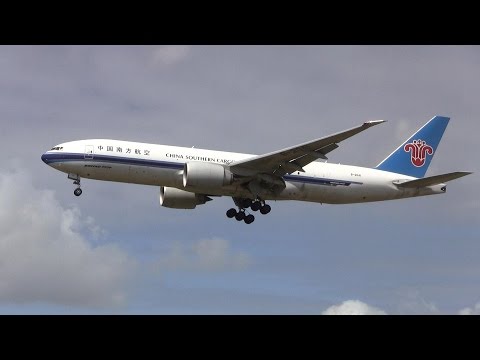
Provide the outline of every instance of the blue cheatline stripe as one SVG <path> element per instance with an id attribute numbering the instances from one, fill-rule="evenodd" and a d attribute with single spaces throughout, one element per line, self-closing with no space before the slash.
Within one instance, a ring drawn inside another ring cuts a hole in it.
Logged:
<path id="1" fill-rule="evenodd" d="M 310 177 L 304 176 L 300 176 L 287 175 L 283 176 L 284 180 L 290 181 L 293 182 L 298 182 L 314 184 L 323 185 L 335 186 L 339 185 L 344 186 L 348 186 L 352 184 L 362 185 L 364 183 L 360 182 L 357 182 L 340 180 L 321 178 Z"/>
<path id="2" fill-rule="evenodd" d="M 131 165 L 146 166 L 170 169 L 183 169 L 184 165 L 183 163 L 179 163 L 156 160 L 152 160 L 115 156 L 93 154 L 94 159 L 85 159 L 85 154 L 65 153 L 45 153 L 42 157 L 43 161 L 48 164 L 62 162 L 88 161 L 95 162 L 104 162 L 109 163 Z M 362 182 L 357 182 L 340 180 L 323 178 L 319 178 L 304 176 L 286 175 L 282 177 L 287 181 L 288 181 L 322 185 L 335 186 L 339 185 L 344 186 L 348 186 L 352 184 L 362 185 Z"/>
<path id="3" fill-rule="evenodd" d="M 81 161 L 104 162 L 120 164 L 157 167 L 173 169 L 183 169 L 184 163 L 178 163 L 155 160 L 132 158 L 115 156 L 103 155 L 99 155 L 95 154 L 93 159 L 86 159 L 84 154 L 65 153 L 61 154 L 50 154 L 48 153 L 44 155 L 44 160 L 47 164 L 52 163 L 60 162 Z"/>

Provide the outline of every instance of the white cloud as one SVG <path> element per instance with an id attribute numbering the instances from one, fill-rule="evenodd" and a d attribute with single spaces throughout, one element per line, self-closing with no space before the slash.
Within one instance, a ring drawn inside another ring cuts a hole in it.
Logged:
<path id="1" fill-rule="evenodd" d="M 173 244 L 169 252 L 160 258 L 156 265 L 161 270 L 175 270 L 210 271 L 233 270 L 239 270 L 243 269 L 250 264 L 250 257 L 245 252 L 239 251 L 236 252 L 231 249 L 228 241 L 220 238 L 213 238 L 200 240 L 189 246 L 186 246 L 178 242 Z"/>
<path id="2" fill-rule="evenodd" d="M 386 312 L 382 310 L 367 304 L 358 300 L 347 300 L 340 304 L 331 306 L 321 313 L 324 315 L 386 315 Z"/>
<path id="3" fill-rule="evenodd" d="M 439 310 L 434 302 L 426 300 L 419 289 L 413 288 L 406 288 L 399 291 L 398 296 L 399 294 L 400 301 L 398 307 L 398 312 L 408 314 L 432 314 L 439 313 Z"/>
<path id="4" fill-rule="evenodd" d="M 186 58 L 190 50 L 189 46 L 182 45 L 178 46 L 169 45 L 167 46 L 162 46 L 155 49 L 153 53 L 153 57 L 154 63 L 164 65 L 172 65 L 181 61 Z"/>
<path id="5" fill-rule="evenodd" d="M 471 308 L 467 307 L 463 309 L 458 312 L 459 315 L 480 315 L 480 302 L 478 302 Z"/>
<path id="6" fill-rule="evenodd" d="M 112 244 L 102 244 L 94 247 L 86 238 L 83 231 L 96 238 L 104 232 L 91 218 L 84 218 L 78 209 L 74 208 L 67 209 L 61 206 L 55 197 L 53 191 L 36 189 L 32 184 L 32 176 L 26 171 L 20 170 L 15 172 L 0 172 L 0 303 L 27 303 L 36 302 L 51 303 L 68 306 L 105 307 L 123 305 L 126 299 L 124 287 L 134 264 L 128 255 Z"/>

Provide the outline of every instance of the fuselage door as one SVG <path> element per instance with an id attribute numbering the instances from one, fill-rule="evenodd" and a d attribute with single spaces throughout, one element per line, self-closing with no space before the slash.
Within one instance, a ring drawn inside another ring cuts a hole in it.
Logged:
<path id="1" fill-rule="evenodd" d="M 93 159 L 94 147 L 93 145 L 86 145 L 85 148 L 85 154 L 84 158 L 87 159 Z"/>

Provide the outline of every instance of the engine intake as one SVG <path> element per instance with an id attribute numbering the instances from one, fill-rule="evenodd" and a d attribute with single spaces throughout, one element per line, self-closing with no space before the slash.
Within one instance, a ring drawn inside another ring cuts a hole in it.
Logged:
<path id="1" fill-rule="evenodd" d="M 207 196 L 202 194 L 198 194 L 182 190 L 176 188 L 160 186 L 160 196 L 159 198 L 161 206 L 169 208 L 182 209 L 194 209 L 197 205 L 201 205 L 207 202 L 213 200 Z"/>
<path id="2" fill-rule="evenodd" d="M 217 189 L 225 185 L 233 184 L 233 174 L 223 166 L 219 164 L 200 162 L 188 162 L 184 164 L 183 177 L 183 184 L 185 188 L 200 189 Z"/>

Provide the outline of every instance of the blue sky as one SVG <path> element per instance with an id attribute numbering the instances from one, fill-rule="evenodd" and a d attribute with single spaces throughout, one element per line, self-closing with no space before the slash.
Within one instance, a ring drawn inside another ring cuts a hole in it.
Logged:
<path id="1" fill-rule="evenodd" d="M 0 313 L 149 314 L 311 314 L 334 313 L 443 314 L 480 313 L 480 263 L 476 260 L 480 250 L 478 179 L 478 94 L 480 90 L 480 48 L 475 46 L 1 46 L 0 51 L 0 82 L 1 148 L 6 160 L 0 172 Z M 108 138 L 249 153 L 265 153 L 350 128 L 367 120 L 384 119 L 389 121 L 343 142 L 329 157 L 331 162 L 374 167 L 412 133 L 437 113 L 452 118 L 426 175 L 462 170 L 476 173 L 450 183 L 445 195 L 359 205 L 327 205 L 293 202 L 272 202 L 272 212 L 248 226 L 226 218 L 224 212 L 234 204 L 230 198 L 221 198 L 189 211 L 160 208 L 157 187 L 83 180 L 83 196 L 75 198 L 71 181 L 39 160 L 42 153 L 60 142 L 90 138 Z"/>

